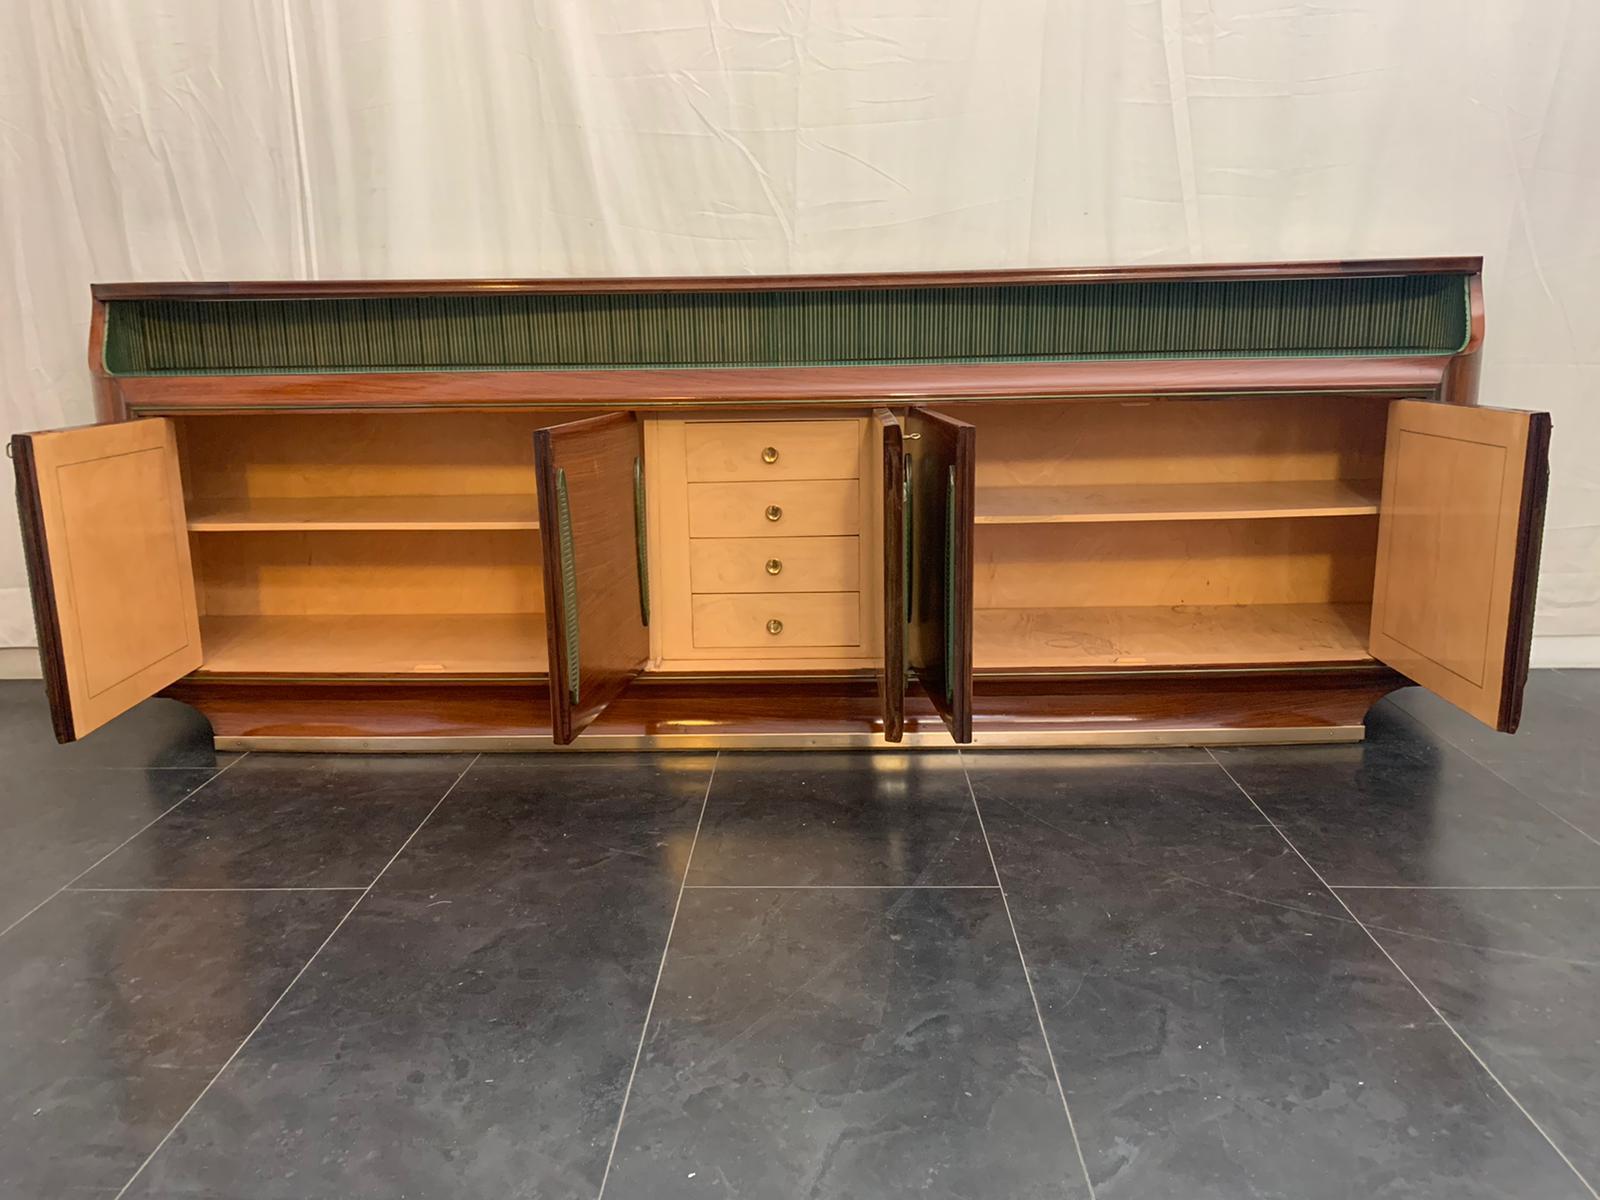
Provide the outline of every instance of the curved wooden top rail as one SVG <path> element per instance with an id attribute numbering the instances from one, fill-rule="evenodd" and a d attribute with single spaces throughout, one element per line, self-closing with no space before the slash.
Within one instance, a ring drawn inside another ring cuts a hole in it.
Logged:
<path id="1" fill-rule="evenodd" d="M 1200 264 L 1158 264 L 1111 267 L 1079 267 L 836 274 L 518 279 L 189 281 L 100 283 L 92 285 L 92 296 L 99 301 L 160 298 L 233 299 L 347 298 L 364 296 L 601 293 L 610 292 L 700 292 L 1009 285 L 1155 281 L 1205 281 L 1431 274 L 1479 274 L 1482 256 L 1430 257 L 1264 263 Z"/>

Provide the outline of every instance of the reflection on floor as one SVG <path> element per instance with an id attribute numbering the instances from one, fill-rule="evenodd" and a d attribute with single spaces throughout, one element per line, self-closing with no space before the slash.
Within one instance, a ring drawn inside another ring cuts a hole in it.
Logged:
<path id="1" fill-rule="evenodd" d="M 77 747 L 54 747 L 37 683 L 0 684 L 0 1122 L 0 1196 L 899 1197 L 1593 1197 L 1600 1159 L 1600 672 L 1538 672 L 1517 739 L 1490 734 L 1420 692 L 1401 693 L 1373 711 L 1364 745 L 1138 753 L 365 758 L 213 754 L 197 715 L 171 702 L 151 702 Z"/>

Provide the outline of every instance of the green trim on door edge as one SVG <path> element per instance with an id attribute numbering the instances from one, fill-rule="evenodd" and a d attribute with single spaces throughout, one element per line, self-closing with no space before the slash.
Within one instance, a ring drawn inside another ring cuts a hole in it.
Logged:
<path id="1" fill-rule="evenodd" d="M 648 626 L 650 622 L 650 596 L 649 592 L 645 481 L 642 460 L 636 456 L 634 464 L 634 490 L 636 557 L 641 617 L 642 624 Z"/>
<path id="2" fill-rule="evenodd" d="M 957 610 L 955 593 L 956 559 L 956 468 L 951 467 L 948 473 L 945 542 L 945 646 L 944 679 L 946 701 L 953 703 L 954 685 L 956 616 Z"/>
<path id="3" fill-rule="evenodd" d="M 579 661 L 580 648 L 578 603 L 575 558 L 566 476 L 563 469 L 558 469 L 556 478 L 560 564 L 562 575 L 563 619 L 566 654 L 566 683 L 571 703 L 576 704 L 579 699 L 581 683 Z"/>
<path id="4" fill-rule="evenodd" d="M 904 459 L 902 495 L 903 513 L 902 581 L 905 621 L 908 625 L 913 618 L 912 561 L 913 510 L 912 505 L 912 480 L 913 462 L 909 453 Z"/>

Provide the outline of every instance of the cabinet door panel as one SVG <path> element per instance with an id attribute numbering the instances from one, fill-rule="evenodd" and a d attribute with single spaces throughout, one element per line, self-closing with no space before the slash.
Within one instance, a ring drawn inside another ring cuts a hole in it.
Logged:
<path id="1" fill-rule="evenodd" d="M 1390 409 L 1370 642 L 1371 654 L 1492 727 L 1509 732 L 1517 728 L 1526 678 L 1548 471 L 1549 418 L 1547 414 L 1399 400 Z"/>
<path id="2" fill-rule="evenodd" d="M 907 652 L 911 672 L 924 687 L 958 743 L 972 740 L 973 572 L 975 496 L 975 427 L 927 410 L 912 408 L 906 417 L 911 499 L 912 572 Z"/>
<path id="3" fill-rule="evenodd" d="M 534 436 L 544 570 L 553 734 L 558 744 L 569 744 L 642 670 L 648 654 L 648 597 L 643 545 L 643 453 L 638 419 L 630 414 L 610 414 L 538 430 Z"/>
<path id="4" fill-rule="evenodd" d="M 58 741 L 74 741 L 200 666 L 203 657 L 174 428 L 169 420 L 151 419 L 14 436 L 12 444 L 19 510 L 43 668 Z"/>
<path id="5" fill-rule="evenodd" d="M 878 685 L 885 741 L 900 742 L 903 736 L 906 669 L 906 575 L 909 563 L 905 535 L 905 483 L 906 475 L 903 428 L 898 418 L 886 410 L 876 410 L 873 422 L 879 443 L 882 537 L 881 663 L 878 668 Z"/>

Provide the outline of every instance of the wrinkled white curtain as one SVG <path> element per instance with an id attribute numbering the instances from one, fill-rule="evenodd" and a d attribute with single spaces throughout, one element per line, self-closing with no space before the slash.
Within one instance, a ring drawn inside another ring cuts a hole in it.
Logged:
<path id="1" fill-rule="evenodd" d="M 1488 315 L 1484 402 L 1554 412 L 1554 469 L 1537 628 L 1540 661 L 1600 663 L 1600 61 L 1600 4 L 1435 0 L 507 0 L 227 0 L 8 0 L 0 9 L 0 414 L 7 432 L 90 420 L 85 350 L 89 282 L 121 279 L 794 272 L 1469 253 L 1485 253 Z M 23 565 L 8 500 L 0 514 L 0 645 L 32 644 Z"/>

